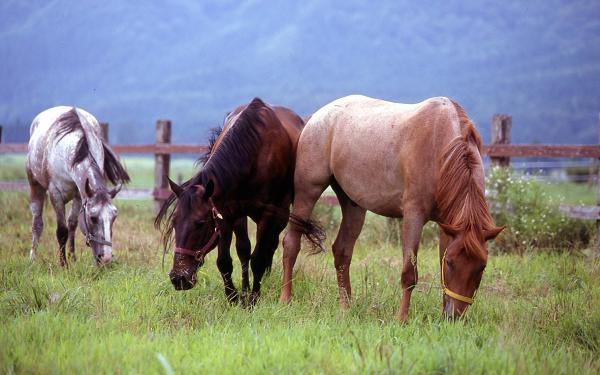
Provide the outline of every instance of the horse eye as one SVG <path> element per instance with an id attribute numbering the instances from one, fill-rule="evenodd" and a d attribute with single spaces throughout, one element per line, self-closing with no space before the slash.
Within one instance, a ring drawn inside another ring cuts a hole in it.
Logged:
<path id="1" fill-rule="evenodd" d="M 98 217 L 94 216 L 90 217 L 90 219 L 91 223 L 95 225 L 96 224 L 98 223 Z"/>
<path id="2" fill-rule="evenodd" d="M 449 268 L 452 269 L 454 268 L 454 261 L 451 259 L 446 259 L 446 262 Z"/>

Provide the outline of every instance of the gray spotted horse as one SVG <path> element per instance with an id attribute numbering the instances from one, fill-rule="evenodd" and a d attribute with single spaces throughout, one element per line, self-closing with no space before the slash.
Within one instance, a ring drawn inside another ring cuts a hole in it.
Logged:
<path id="1" fill-rule="evenodd" d="M 56 214 L 57 222 L 56 234 L 59 246 L 60 266 L 67 266 L 65 250 L 68 240 L 70 257 L 75 261 L 75 233 L 78 223 L 86 239 L 86 244 L 92 248 L 95 260 L 99 264 L 109 263 L 112 259 L 112 225 L 117 216 L 117 210 L 112 201 L 123 185 L 131 180 L 115 154 L 103 140 L 98 122 L 91 114 L 81 109 L 73 107 L 59 106 L 41 112 L 31 123 L 26 169 L 30 188 L 30 207 L 32 215 L 32 243 L 30 258 L 35 259 L 39 241 L 43 228 L 42 214 L 47 191 Z M 65 214 L 65 205 L 73 200 L 68 219 Z M 117 187 L 110 189 L 106 186 L 108 181 Z"/>

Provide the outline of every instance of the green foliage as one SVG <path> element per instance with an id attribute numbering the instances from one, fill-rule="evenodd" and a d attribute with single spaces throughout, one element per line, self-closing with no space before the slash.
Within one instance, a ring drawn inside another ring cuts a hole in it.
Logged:
<path id="1" fill-rule="evenodd" d="M 493 168 L 490 172 L 486 185 L 491 208 L 496 225 L 507 227 L 490 247 L 493 251 L 508 253 L 514 252 L 521 253 L 527 250 L 540 249 L 547 249 L 571 251 L 589 246 L 595 232 L 593 221 L 573 219 L 568 218 L 558 210 L 558 206 L 563 197 L 547 194 L 543 184 L 525 176 L 514 176 L 511 170 L 506 168 Z"/>
<path id="2" fill-rule="evenodd" d="M 465 322 L 449 323 L 442 318 L 438 254 L 434 247 L 422 246 L 418 261 L 420 280 L 413 294 L 409 322 L 403 326 L 395 320 L 402 292 L 399 285 L 402 257 L 399 247 L 372 240 L 386 221 L 367 220 L 364 237 L 359 238 L 352 262 L 353 302 L 348 311 L 338 310 L 336 278 L 331 253 L 298 257 L 294 279 L 294 300 L 290 306 L 278 304 L 281 276 L 281 248 L 277 251 L 273 269 L 263 282 L 263 294 L 257 307 L 249 310 L 226 303 L 221 279 L 215 264 L 216 254 L 212 252 L 198 275 L 198 284 L 190 291 L 176 292 L 166 276 L 171 266 L 171 256 L 166 255 L 163 267 L 157 232 L 152 229 L 152 204 L 148 201 L 116 201 L 120 213 L 114 226 L 115 263 L 101 270 L 94 266 L 89 249 L 83 246 L 81 234 L 77 235 L 79 261 L 62 270 L 57 264 L 53 214 L 47 209 L 44 218 L 46 225 L 39 250 L 39 259 L 32 263 L 27 258 L 30 236 L 26 193 L 0 193 L 0 337 L 0 373 L 164 373 L 169 366 L 176 373 L 434 373 L 562 373 L 595 374 L 600 371 L 598 351 L 600 344 L 600 259 L 562 253 L 529 254 L 522 256 L 508 254 L 490 257 L 481 288 Z M 240 285 L 240 268 L 233 249 L 235 284 Z"/>

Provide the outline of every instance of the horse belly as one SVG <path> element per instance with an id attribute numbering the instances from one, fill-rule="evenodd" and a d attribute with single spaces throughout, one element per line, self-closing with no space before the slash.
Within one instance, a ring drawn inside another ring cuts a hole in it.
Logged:
<path id="1" fill-rule="evenodd" d="M 335 179 L 347 195 L 358 205 L 368 210 L 384 216 L 402 217 L 402 199 L 404 191 L 404 180 L 399 152 L 396 151 L 398 146 L 388 139 L 379 139 L 375 137 L 351 137 L 352 148 L 344 144 L 336 145 L 332 148 L 332 168 Z"/>

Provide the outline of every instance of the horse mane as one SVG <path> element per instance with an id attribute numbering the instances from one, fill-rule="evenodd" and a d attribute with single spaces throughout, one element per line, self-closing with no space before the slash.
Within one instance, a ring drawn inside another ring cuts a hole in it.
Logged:
<path id="1" fill-rule="evenodd" d="M 464 242 L 467 253 L 472 256 L 484 258 L 488 255 L 482 243 L 484 242 L 483 231 L 491 230 L 496 228 L 490 215 L 482 184 L 478 183 L 478 178 L 475 173 L 477 169 L 482 169 L 480 154 L 481 146 L 481 138 L 474 125 L 460 105 L 453 101 L 454 106 L 457 112 L 461 128 L 461 135 L 450 142 L 443 152 L 440 160 L 441 164 L 441 170 L 436 195 L 436 200 L 440 214 L 442 226 L 451 231 L 464 233 Z M 476 145 L 478 152 L 474 151 L 471 145 Z"/>
<path id="2" fill-rule="evenodd" d="M 214 177 L 222 188 L 233 186 L 249 171 L 249 162 L 255 158 L 261 143 L 261 136 L 258 128 L 267 125 L 267 119 L 263 114 L 264 110 L 272 111 L 260 98 L 254 98 L 241 112 L 222 139 L 217 147 L 216 141 L 223 131 L 225 126 L 211 129 L 209 151 L 197 160 L 204 165 L 192 178 L 181 185 L 184 192 L 191 186 L 199 184 L 206 186 L 210 177 Z M 189 206 L 192 202 L 186 201 L 188 194 L 182 194 L 179 200 L 172 192 L 162 206 L 154 221 L 155 228 L 161 230 L 163 245 L 167 248 L 169 244 L 174 227 L 173 219 L 176 208 L 180 204 Z"/>
<path id="3" fill-rule="evenodd" d="M 200 156 L 196 163 L 204 165 L 207 162 L 215 147 L 216 142 L 218 138 L 224 130 L 224 126 L 218 126 L 211 129 L 210 128 L 209 140 L 208 151 Z"/>
<path id="4" fill-rule="evenodd" d="M 90 152 L 87 136 L 75 107 L 72 108 L 60 116 L 56 121 L 57 126 L 56 135 L 58 141 L 68 134 L 81 130 L 81 137 L 78 142 L 76 147 L 75 156 L 72 162 L 72 167 L 80 163 L 89 157 L 91 162 L 92 167 L 97 168 L 102 173 L 96 161 Z M 106 176 L 113 185 L 120 183 L 128 183 L 130 178 L 127 172 L 119 161 L 117 156 L 107 144 L 104 140 L 101 140 L 104 154 L 104 162 L 103 169 Z"/>
<path id="5" fill-rule="evenodd" d="M 206 161 L 201 171 L 192 178 L 196 184 L 206 185 L 210 176 L 214 177 L 222 188 L 235 185 L 243 176 L 249 172 L 250 164 L 257 154 L 261 143 L 261 135 L 259 128 L 267 126 L 270 117 L 265 112 L 273 112 L 260 98 L 254 98 L 240 113 L 236 120 L 229 128 L 217 147 L 215 147 L 217 138 L 222 134 L 223 128 L 212 131 L 209 151 L 204 157 Z M 273 113 L 272 118 L 276 118 Z"/>

